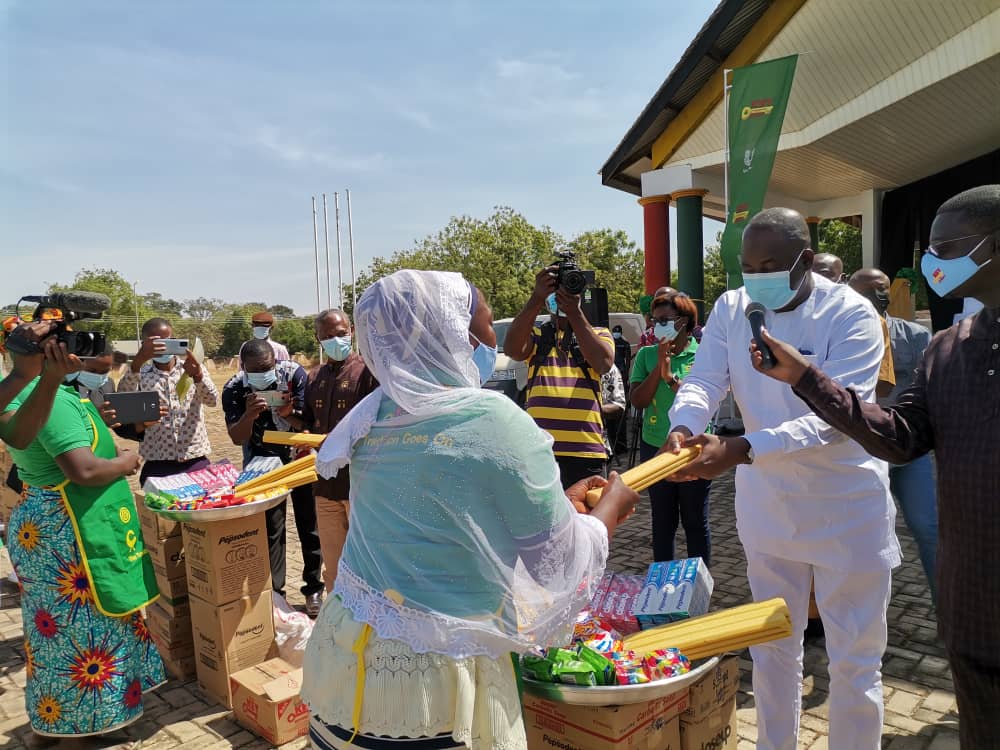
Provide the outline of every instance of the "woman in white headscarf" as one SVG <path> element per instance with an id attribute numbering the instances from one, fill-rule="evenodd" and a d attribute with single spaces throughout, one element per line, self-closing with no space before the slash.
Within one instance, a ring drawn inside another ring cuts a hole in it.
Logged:
<path id="1" fill-rule="evenodd" d="M 456 273 L 400 271 L 373 284 L 358 302 L 354 318 L 360 353 L 381 384 L 327 438 L 316 461 L 319 474 L 327 476 L 351 463 L 351 527 L 338 570 L 335 592 L 320 614 L 307 649 L 302 695 L 312 710 L 311 736 L 314 747 L 426 750 L 456 748 L 512 750 L 526 747 L 519 699 L 510 654 L 569 642 L 574 617 L 588 602 L 604 570 L 610 536 L 639 500 L 613 473 L 596 508 L 589 515 L 579 512 L 586 489 L 606 483 L 596 477 L 562 491 L 549 436 L 506 396 L 479 388 L 492 372 L 495 349 L 492 313 L 481 293 Z"/>

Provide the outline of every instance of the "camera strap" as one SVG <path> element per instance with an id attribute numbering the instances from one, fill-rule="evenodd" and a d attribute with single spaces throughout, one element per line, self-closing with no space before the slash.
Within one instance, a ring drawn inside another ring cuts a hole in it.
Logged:
<path id="1" fill-rule="evenodd" d="M 540 328 L 540 335 L 535 353 L 530 360 L 527 390 L 529 394 L 537 379 L 540 368 L 544 365 L 554 347 L 562 343 L 557 341 L 557 328 L 550 322 L 545 322 Z M 598 403 L 602 403 L 599 379 L 595 379 L 593 372 L 580 351 L 574 336 L 570 330 L 571 338 L 569 352 L 573 365 L 581 369 Z"/>

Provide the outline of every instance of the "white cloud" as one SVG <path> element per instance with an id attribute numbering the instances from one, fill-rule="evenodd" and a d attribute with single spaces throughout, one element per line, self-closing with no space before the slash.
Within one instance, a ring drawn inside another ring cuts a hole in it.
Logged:
<path id="1" fill-rule="evenodd" d="M 309 142 L 309 138 L 297 138 L 272 125 L 265 125 L 255 128 L 249 138 L 250 145 L 291 166 L 320 166 L 352 172 L 373 172 L 384 168 L 389 162 L 383 153 L 377 152 L 360 155 L 345 154 L 336 149 L 319 142 Z"/>

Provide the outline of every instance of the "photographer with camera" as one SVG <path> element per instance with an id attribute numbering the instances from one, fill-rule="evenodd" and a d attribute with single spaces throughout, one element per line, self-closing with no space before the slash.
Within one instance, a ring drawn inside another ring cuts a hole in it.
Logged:
<path id="1" fill-rule="evenodd" d="M 5 352 L 10 341 L 19 339 L 29 347 L 37 349 L 37 353 L 18 357 L 12 356 L 13 369 L 0 383 L 0 411 L 6 411 L 9 404 L 25 390 L 40 371 L 42 372 L 39 384 L 25 400 L 16 412 L 10 412 L 4 430 L 4 441 L 10 447 L 23 449 L 33 441 L 48 419 L 57 390 L 67 375 L 80 370 L 81 364 L 78 358 L 67 353 L 65 345 L 61 343 L 53 335 L 57 325 L 51 321 L 37 321 L 23 324 L 16 316 L 4 322 L 0 335 L 0 354 Z"/>
<path id="2" fill-rule="evenodd" d="M 146 429 L 140 453 L 145 460 L 140 477 L 140 485 L 149 477 L 167 476 L 208 467 L 211 449 L 203 408 L 217 406 L 219 399 L 218 390 L 196 359 L 188 353 L 182 360 L 167 351 L 169 342 L 184 343 L 173 339 L 173 328 L 167 319 L 155 317 L 145 322 L 141 330 L 142 344 L 129 369 L 118 385 L 119 392 L 152 391 L 158 393 L 161 404 L 167 405 L 167 414 L 157 423 Z M 185 374 L 193 381 L 194 386 L 185 389 L 178 387 Z"/>
<path id="3" fill-rule="evenodd" d="M 593 279 L 592 272 L 578 270 L 572 253 L 562 253 L 558 262 L 537 273 L 534 290 L 525 307 L 511 323 L 504 344 L 505 353 L 514 361 L 528 361 L 527 410 L 538 425 L 552 436 L 554 454 L 560 469 L 562 486 L 566 488 L 587 477 L 606 474 L 607 453 L 603 439 L 601 379 L 614 365 L 614 341 L 609 330 L 591 326 L 581 307 L 581 294 Z M 550 314 L 551 320 L 536 328 L 534 319 L 544 309 Z"/>
<path id="4" fill-rule="evenodd" d="M 68 354 L 66 341 L 50 334 L 46 320 L 31 324 L 34 341 L 24 338 L 25 325 L 13 329 L 4 342 L 12 357 L 15 375 L 29 379 L 26 386 L 0 411 L 0 438 L 4 439 L 26 487 L 8 522 L 9 553 L 21 586 L 21 605 L 26 653 L 33 668 L 26 671 L 26 708 L 38 747 L 45 742 L 41 737 L 64 739 L 101 735 L 105 747 L 113 741 L 107 734 L 130 724 L 143 714 L 143 694 L 166 681 L 163 663 L 149 638 L 140 610 L 158 596 L 150 558 L 139 545 L 141 533 L 127 476 L 137 473 L 140 460 L 135 452 L 119 449 L 94 404 L 62 384 L 66 375 L 80 366 L 76 357 Z M 99 684 L 86 699 L 66 697 L 80 694 L 76 672 L 97 661 L 118 667 L 105 669 Z M 42 393 L 46 416 L 30 438 L 22 434 L 31 404 Z"/>

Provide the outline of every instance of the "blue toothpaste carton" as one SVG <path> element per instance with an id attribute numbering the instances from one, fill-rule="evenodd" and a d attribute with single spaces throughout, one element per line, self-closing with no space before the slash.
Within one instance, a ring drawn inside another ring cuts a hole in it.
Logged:
<path id="1" fill-rule="evenodd" d="M 707 613 L 714 585 L 714 581 L 701 557 L 654 563 L 649 567 L 644 585 L 634 602 L 632 611 L 642 630 Z"/>

